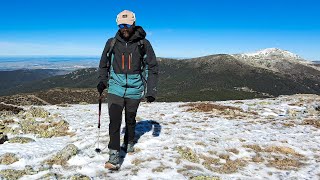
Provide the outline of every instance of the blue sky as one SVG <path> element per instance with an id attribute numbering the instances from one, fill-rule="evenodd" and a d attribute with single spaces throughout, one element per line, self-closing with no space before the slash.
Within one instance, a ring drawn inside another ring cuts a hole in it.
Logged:
<path id="1" fill-rule="evenodd" d="M 143 26 L 147 33 L 147 37 L 153 45 L 157 56 L 166 57 L 193 57 L 221 53 L 236 53 L 251 52 L 266 48 L 275 47 L 291 51 L 309 60 L 320 60 L 320 10 L 319 12 L 320 2 L 308 0 L 300 1 L 295 0 L 287 1 L 274 0 L 264 1 L 237 1 L 227 0 L 223 1 L 203 0 L 192 1 L 166 0 L 159 1 L 149 0 L 65 0 L 1 0 L 0 11 L 0 55 L 74 55 L 81 56 L 85 55 L 100 56 L 106 40 L 114 35 L 117 30 L 115 19 L 117 14 L 125 8 L 136 12 L 137 24 Z"/>

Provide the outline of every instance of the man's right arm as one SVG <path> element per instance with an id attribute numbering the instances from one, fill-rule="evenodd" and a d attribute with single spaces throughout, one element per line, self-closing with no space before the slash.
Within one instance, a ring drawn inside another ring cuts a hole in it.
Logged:
<path id="1" fill-rule="evenodd" d="M 112 38 L 110 38 L 106 43 L 102 54 L 101 57 L 99 67 L 98 74 L 99 72 L 99 82 L 102 82 L 107 88 L 109 75 L 110 64 L 110 60 L 107 54 L 110 48 L 110 43 L 111 45 Z"/>

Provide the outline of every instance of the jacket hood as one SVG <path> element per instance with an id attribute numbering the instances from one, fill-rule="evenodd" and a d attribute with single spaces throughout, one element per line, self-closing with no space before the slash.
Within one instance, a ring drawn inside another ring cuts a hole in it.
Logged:
<path id="1" fill-rule="evenodd" d="M 129 42 L 135 42 L 140 40 L 145 39 L 146 35 L 146 33 L 142 27 L 140 26 L 136 26 L 135 25 L 134 34 L 130 37 Z M 125 42 L 125 41 L 120 35 L 120 31 L 119 29 L 116 35 L 116 38 L 120 41 Z"/>

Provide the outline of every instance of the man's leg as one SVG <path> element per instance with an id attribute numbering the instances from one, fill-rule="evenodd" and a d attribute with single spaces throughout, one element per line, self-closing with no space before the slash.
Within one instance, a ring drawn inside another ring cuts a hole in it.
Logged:
<path id="1" fill-rule="evenodd" d="M 125 145 L 130 144 L 134 145 L 135 132 L 136 120 L 135 120 L 137 112 L 138 107 L 141 100 L 139 99 L 127 99 L 126 97 L 125 102 L 125 114 L 126 130 L 124 139 L 124 143 Z"/>
<path id="2" fill-rule="evenodd" d="M 120 151 L 120 130 L 122 118 L 122 113 L 124 105 L 124 98 L 121 97 L 113 94 L 108 94 L 107 101 L 108 101 L 109 115 L 110 119 L 109 128 L 109 132 L 110 140 L 108 146 L 109 149 Z"/>

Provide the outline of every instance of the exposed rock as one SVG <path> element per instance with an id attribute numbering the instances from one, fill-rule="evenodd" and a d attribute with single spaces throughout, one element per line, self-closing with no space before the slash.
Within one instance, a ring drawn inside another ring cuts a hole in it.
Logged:
<path id="1" fill-rule="evenodd" d="M 33 175 L 38 173 L 39 172 L 35 170 L 31 167 L 33 166 L 28 165 L 26 166 L 25 167 L 25 171 L 27 175 Z"/>
<path id="2" fill-rule="evenodd" d="M 0 117 L 5 117 L 12 116 L 15 114 L 11 111 L 0 111 Z"/>
<path id="3" fill-rule="evenodd" d="M 5 126 L 3 122 L 1 120 L 0 125 L 0 134 L 4 134 L 3 133 L 6 127 Z"/>
<path id="4" fill-rule="evenodd" d="M 59 137 L 61 136 L 72 135 L 72 133 L 68 132 L 69 128 L 69 124 L 67 121 L 63 120 L 58 121 L 54 121 L 49 118 L 46 119 L 46 121 L 36 121 L 35 119 L 31 118 L 26 118 L 28 119 L 21 120 L 20 123 L 21 128 L 23 133 L 30 133 L 39 135 L 39 137 L 44 138 Z"/>
<path id="5" fill-rule="evenodd" d="M 40 177 L 39 180 L 46 180 L 59 179 L 63 179 L 63 175 L 50 172 L 51 173 L 48 173 Z"/>
<path id="6" fill-rule="evenodd" d="M 22 144 L 31 142 L 35 142 L 35 140 L 31 138 L 25 137 L 16 137 L 9 139 L 9 141 L 7 142 L 12 143 L 21 143 Z"/>
<path id="7" fill-rule="evenodd" d="M 57 106 L 64 107 L 71 107 L 71 105 L 66 103 L 61 103 L 63 104 L 57 104 Z"/>
<path id="8" fill-rule="evenodd" d="M 0 103 L 0 111 L 3 112 L 11 112 L 13 114 L 17 114 L 21 111 L 23 111 L 23 110 L 22 108 L 11 105 L 6 104 L 2 103 Z"/>
<path id="9" fill-rule="evenodd" d="M 35 107 L 31 107 L 29 111 L 28 109 L 28 113 L 26 115 L 27 117 L 31 117 L 29 116 L 34 117 L 45 118 L 49 116 L 50 113 L 43 108 Z"/>
<path id="10" fill-rule="evenodd" d="M 21 170 L 7 169 L 3 169 L 5 170 L 0 170 L 0 177 L 2 177 L 9 180 L 14 180 L 18 179 L 23 176 L 27 174 L 26 173 L 25 170 Z"/>
<path id="11" fill-rule="evenodd" d="M 316 105 L 314 105 L 312 106 L 307 108 L 306 111 L 306 113 L 307 111 L 309 115 L 318 116 L 320 115 L 320 106 Z"/>
<path id="12" fill-rule="evenodd" d="M 73 180 L 91 180 L 91 178 L 85 175 L 79 174 L 77 174 L 72 176 L 68 179 Z"/>
<path id="13" fill-rule="evenodd" d="M 192 180 L 220 180 L 220 178 L 218 177 L 202 176 L 195 176 L 190 179 Z"/>
<path id="14" fill-rule="evenodd" d="M 78 150 L 78 149 L 75 145 L 71 144 L 70 144 L 65 147 L 59 152 L 55 155 L 47 160 L 44 161 L 45 164 L 51 165 L 55 164 L 60 165 L 66 165 L 67 161 L 73 156 L 77 154 Z"/>
<path id="15" fill-rule="evenodd" d="M 182 147 L 180 146 L 176 148 L 176 149 L 181 156 L 182 158 L 194 163 L 199 163 L 199 158 L 198 156 L 191 148 L 187 147 Z"/>
<path id="16" fill-rule="evenodd" d="M 12 134 L 16 134 L 20 131 L 19 128 L 15 127 L 16 128 L 12 128 L 10 125 L 14 124 L 17 122 L 14 120 L 10 117 L 11 118 L 1 120 L 0 123 L 0 135 L 3 134 L 8 134 L 8 133 Z"/>
<path id="17" fill-rule="evenodd" d="M 8 165 L 18 161 L 19 160 L 16 156 L 16 154 L 12 153 L 6 153 L 1 156 L 0 157 L 0 164 Z"/>
<path id="18" fill-rule="evenodd" d="M 300 114 L 299 113 L 298 111 L 292 109 L 288 109 L 287 112 L 288 116 L 291 117 L 296 117 Z"/>
<path id="19" fill-rule="evenodd" d="M 0 134 L 0 144 L 2 144 L 7 141 L 8 141 L 8 139 L 7 135 Z"/>
<path id="20" fill-rule="evenodd" d="M 50 169 L 51 167 L 51 165 L 45 164 L 40 164 L 40 166 L 38 168 L 39 173 L 41 171 L 46 171 Z"/>

